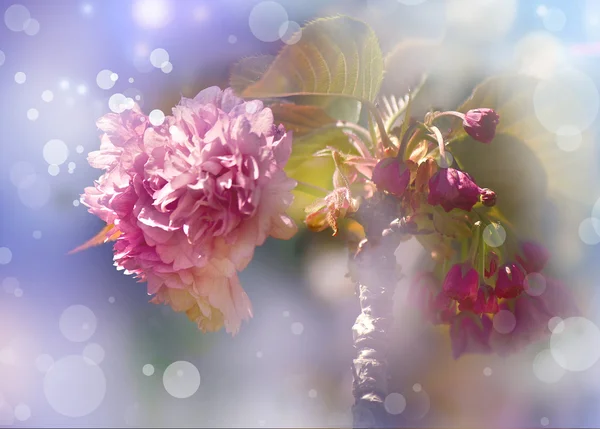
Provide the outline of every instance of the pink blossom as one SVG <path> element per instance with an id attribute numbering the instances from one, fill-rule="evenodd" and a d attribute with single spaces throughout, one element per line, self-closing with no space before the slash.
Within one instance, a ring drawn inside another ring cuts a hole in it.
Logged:
<path id="1" fill-rule="evenodd" d="M 396 196 L 402 196 L 406 190 L 410 181 L 410 171 L 400 159 L 393 157 L 395 158 L 385 158 L 377 163 L 373 170 L 372 176 L 372 180 L 379 190 L 388 192 Z"/>
<path id="2" fill-rule="evenodd" d="M 446 212 L 456 208 L 467 211 L 471 211 L 472 207 L 480 201 L 480 195 L 483 190 L 477 185 L 469 174 L 453 168 L 441 168 L 429 181 L 429 188 L 428 203 L 432 205 L 441 205 Z"/>
<path id="3" fill-rule="evenodd" d="M 273 113 L 259 101 L 244 102 L 229 90 L 212 87 L 202 91 L 193 99 L 183 98 L 161 126 L 152 126 L 137 106 L 121 114 L 107 114 L 97 122 L 103 132 L 100 150 L 89 154 L 90 165 L 106 170 L 93 187 L 86 188 L 82 201 L 91 212 L 116 228 L 120 234 L 114 245 L 114 260 L 117 267 L 147 283 L 152 302 L 169 304 L 175 311 L 184 312 L 204 331 L 216 331 L 224 325 L 228 333 L 237 333 L 242 321 L 252 317 L 251 304 L 238 279 L 238 272 L 244 269 L 252 258 L 255 247 L 262 244 L 268 236 L 287 240 L 296 232 L 296 225 L 284 214 L 292 201 L 291 191 L 297 184 L 284 173 L 283 168 L 291 153 L 291 134 L 273 124 Z"/>
<path id="4" fill-rule="evenodd" d="M 445 277 L 442 288 L 446 296 L 459 302 L 460 303 L 467 301 L 473 302 L 477 299 L 479 275 L 475 269 L 468 263 L 454 264 Z"/>
<path id="5" fill-rule="evenodd" d="M 500 298 L 505 298 L 509 299 L 517 297 L 523 292 L 524 288 L 523 284 L 525 278 L 524 274 L 517 264 L 513 263 L 503 265 L 499 270 L 495 288 L 495 294 Z"/>
<path id="6" fill-rule="evenodd" d="M 486 108 L 469 110 L 465 115 L 463 122 L 463 126 L 466 132 L 474 139 L 483 143 L 490 143 L 493 139 L 495 135 L 496 127 L 499 122 L 499 116 L 493 109 Z"/>
<path id="7" fill-rule="evenodd" d="M 476 314 L 496 314 L 499 310 L 498 299 L 494 292 L 494 289 L 485 284 L 481 284 L 479 287 L 476 300 L 472 301 L 467 300 L 462 302 L 459 306 L 459 311 L 470 311 Z"/>

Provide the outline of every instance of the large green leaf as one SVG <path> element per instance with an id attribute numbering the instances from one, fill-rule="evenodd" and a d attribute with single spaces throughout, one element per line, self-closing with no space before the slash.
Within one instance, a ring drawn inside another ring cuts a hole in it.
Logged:
<path id="1" fill-rule="evenodd" d="M 497 194 L 497 207 L 510 223 L 514 225 L 520 238 L 535 238 L 550 247 L 560 255 L 557 262 L 566 267 L 576 262 L 577 256 L 582 250 L 582 244 L 577 233 L 579 222 L 589 216 L 589 207 L 597 197 L 590 189 L 590 185 L 598 183 L 597 170 L 595 164 L 596 156 L 590 134 L 584 133 L 581 146 L 575 152 L 565 152 L 557 146 L 555 135 L 544 128 L 537 118 L 533 103 L 533 95 L 539 80 L 535 78 L 519 75 L 512 75 L 490 78 L 477 87 L 471 96 L 458 110 L 462 112 L 481 107 L 493 108 L 500 114 L 496 137 L 489 145 L 472 140 L 462 129 L 460 120 L 456 120 L 454 128 L 458 130 L 450 144 L 450 149 L 465 170 L 472 174 L 479 186 L 492 188 Z M 546 109 L 555 109 L 562 100 L 556 100 L 556 104 L 547 105 Z"/>
<path id="2" fill-rule="evenodd" d="M 241 96 L 261 98 L 289 97 L 299 95 L 328 95 L 347 96 L 374 102 L 379 90 L 383 76 L 383 59 L 376 35 L 370 27 L 361 21 L 345 16 L 338 17 L 319 19 L 308 24 L 302 30 L 302 37 L 298 43 L 284 47 L 257 81 L 256 77 L 269 62 L 264 56 L 253 60 L 247 59 L 235 69 L 231 79 L 232 86 Z M 244 70 L 244 66 L 252 65 L 254 73 Z"/>
<path id="3" fill-rule="evenodd" d="M 336 121 L 334 118 L 330 117 L 322 107 L 310 105 L 300 105 L 289 103 L 277 103 L 270 106 L 274 116 L 275 123 L 284 125 L 287 130 L 293 131 L 295 138 L 310 134 L 323 127 L 333 125 Z"/>
<path id="4" fill-rule="evenodd" d="M 232 67 L 230 79 L 230 86 L 237 94 L 242 94 L 245 89 L 259 81 L 272 64 L 275 59 L 275 56 L 269 55 L 260 55 L 262 56 L 246 57 L 241 60 Z"/>

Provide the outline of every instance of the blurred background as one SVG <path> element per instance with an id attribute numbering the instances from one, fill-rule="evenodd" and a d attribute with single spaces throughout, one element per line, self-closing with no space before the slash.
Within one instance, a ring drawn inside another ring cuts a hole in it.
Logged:
<path id="1" fill-rule="evenodd" d="M 536 118 L 553 137 L 548 146 L 536 146 L 548 174 L 549 201 L 553 190 L 561 197 L 551 203 L 569 208 L 570 218 L 557 226 L 545 211 L 532 220 L 547 225 L 557 270 L 577 297 L 587 323 L 577 327 L 569 339 L 569 352 L 583 359 L 583 365 L 559 365 L 553 357 L 551 341 L 542 341 L 511 357 L 473 356 L 452 360 L 447 332 L 425 324 L 405 302 L 407 284 L 400 281 L 396 295 L 396 316 L 390 360 L 392 393 L 385 405 L 399 427 L 600 427 L 600 371 L 600 299 L 596 259 L 600 233 L 597 133 L 600 42 L 600 0 L 591 0 L 155 0 L 0 0 L 0 237 L 0 426 L 55 427 L 350 427 L 352 338 L 351 327 L 359 311 L 353 287 L 345 277 L 348 254 L 340 240 L 331 239 L 329 230 L 319 234 L 301 233 L 288 242 L 268 240 L 240 278 L 253 303 L 255 316 L 234 339 L 223 332 L 203 335 L 184 315 L 149 303 L 144 286 L 114 269 L 110 244 L 67 257 L 67 252 L 94 235 L 104 225 L 79 205 L 79 194 L 101 174 L 86 163 L 86 154 L 100 146 L 95 120 L 109 111 L 120 112 L 136 101 L 147 114 L 156 108 L 168 114 L 181 96 L 191 97 L 210 84 L 226 87 L 231 63 L 247 55 L 274 53 L 298 40 L 290 35 L 304 23 L 319 16 L 350 14 L 373 25 L 385 53 L 395 52 L 381 92 L 399 97 L 424 68 L 433 77 L 420 103 L 455 109 L 484 77 L 508 71 L 538 77 L 546 83 L 535 91 Z M 398 261 L 407 275 L 418 268 L 421 249 L 411 240 L 397 250 Z M 562 108 L 560 117 L 544 114 L 547 103 Z"/>

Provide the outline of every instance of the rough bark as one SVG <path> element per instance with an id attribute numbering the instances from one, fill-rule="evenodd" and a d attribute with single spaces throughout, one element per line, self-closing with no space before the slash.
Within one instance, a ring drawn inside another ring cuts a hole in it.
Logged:
<path id="1" fill-rule="evenodd" d="M 388 381 L 389 375 L 387 358 L 390 341 L 389 334 L 393 319 L 393 297 L 398 277 L 394 252 L 399 243 L 398 234 L 390 232 L 382 236 L 383 229 L 376 226 L 389 224 L 389 217 L 385 222 L 377 222 L 367 235 L 368 239 L 362 243 L 352 263 L 353 278 L 356 282 L 361 311 L 352 329 L 356 353 L 356 357 L 353 361 L 354 378 L 353 391 L 355 402 L 352 409 L 355 428 L 375 428 L 388 427 L 389 416 L 384 407 L 384 401 L 388 393 Z"/>

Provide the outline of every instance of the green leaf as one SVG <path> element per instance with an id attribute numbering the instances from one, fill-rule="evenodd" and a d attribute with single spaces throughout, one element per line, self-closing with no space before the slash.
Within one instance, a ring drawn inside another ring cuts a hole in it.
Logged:
<path id="1" fill-rule="evenodd" d="M 241 94 L 245 89 L 259 81 L 272 64 L 275 59 L 275 56 L 269 55 L 262 55 L 260 56 L 248 57 L 244 58 L 234 65 L 231 71 L 230 84 L 235 93 Z"/>
<path id="2" fill-rule="evenodd" d="M 312 158 L 315 153 L 328 147 L 339 149 L 344 153 L 355 152 L 349 141 L 347 136 L 338 127 L 325 127 L 316 130 L 308 134 L 294 140 L 292 148 L 292 153 L 285 169 L 288 174 L 293 174 L 307 162 Z M 309 179 L 308 183 L 313 183 Z M 326 188 L 331 187 L 328 184 Z"/>
<path id="3" fill-rule="evenodd" d="M 285 46 L 264 72 L 259 80 L 254 80 L 263 67 L 267 65 L 267 59 L 262 57 L 254 62 L 248 59 L 235 68 L 231 80 L 232 87 L 243 97 L 270 98 L 304 95 L 334 95 L 374 101 L 378 93 L 383 77 L 383 58 L 376 35 L 368 25 L 361 21 L 345 16 L 319 19 L 308 24 L 302 29 L 302 37 L 298 43 Z M 251 65 L 251 73 L 244 70 L 246 65 Z"/>
<path id="4" fill-rule="evenodd" d="M 322 107 L 307 105 L 300 105 L 289 103 L 277 103 L 270 106 L 274 116 L 275 123 L 284 125 L 287 130 L 292 130 L 295 138 L 297 138 L 312 133 L 325 126 L 335 124 L 336 120 L 329 116 Z"/>

